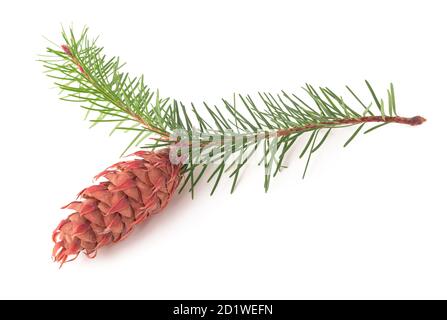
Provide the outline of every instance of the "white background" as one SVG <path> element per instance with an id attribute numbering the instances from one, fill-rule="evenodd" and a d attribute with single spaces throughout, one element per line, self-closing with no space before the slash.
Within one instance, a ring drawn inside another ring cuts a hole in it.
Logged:
<path id="1" fill-rule="evenodd" d="M 5 1 L 0 4 L 1 171 L 0 298 L 361 298 L 447 298 L 446 128 L 447 23 L 445 1 L 116 1 L 78 1 L 73 2 L 37 1 Z M 282 89 L 298 91 L 305 82 L 332 87 L 340 92 L 346 83 L 367 96 L 363 81 L 369 79 L 382 95 L 390 80 L 395 84 L 399 112 L 407 116 L 422 115 L 429 120 L 421 127 L 391 125 L 367 135 L 361 135 L 346 149 L 341 148 L 353 129 L 338 130 L 312 160 L 306 179 L 300 180 L 305 161 L 296 159 L 304 143 L 300 141 L 288 159 L 289 168 L 275 178 L 268 194 L 263 193 L 263 171 L 253 163 L 246 170 L 235 194 L 229 195 L 230 182 L 224 183 L 217 194 L 210 198 L 207 183 L 201 183 L 193 202 L 187 193 L 176 197 L 163 213 L 149 221 L 124 242 L 100 251 L 97 259 L 89 260 L 83 256 L 59 269 L 51 260 L 51 231 L 68 212 L 58 208 L 74 199 L 78 191 L 91 183 L 91 177 L 117 160 L 130 137 L 122 133 L 108 137 L 109 128 L 101 125 L 89 130 L 79 106 L 58 100 L 57 93 L 36 60 L 48 44 L 43 35 L 59 44 L 61 25 L 68 26 L 72 23 L 79 28 L 87 24 L 109 54 L 121 56 L 128 64 L 128 70 L 136 74 L 143 73 L 152 86 L 160 89 L 162 94 L 186 101 L 218 103 L 221 97 L 231 98 L 233 91 L 254 94 L 259 90 L 277 92 Z"/>

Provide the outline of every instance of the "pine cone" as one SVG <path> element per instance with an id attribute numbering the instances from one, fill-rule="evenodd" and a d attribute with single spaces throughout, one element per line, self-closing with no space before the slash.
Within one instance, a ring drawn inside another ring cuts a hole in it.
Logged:
<path id="1" fill-rule="evenodd" d="M 140 157 L 130 161 L 120 162 L 108 168 L 96 176 L 95 180 L 103 177 L 107 180 L 89 187 L 81 191 L 78 196 L 78 201 L 74 201 L 63 208 L 76 210 L 60 223 L 53 233 L 53 240 L 55 244 L 53 251 L 53 259 L 63 265 L 70 256 L 74 260 L 82 251 L 90 258 L 95 257 L 98 249 L 108 244 L 120 241 L 127 237 L 134 227 L 150 216 L 159 212 L 168 204 L 179 183 L 180 177 L 180 165 L 174 165 L 169 161 L 169 149 L 164 149 L 156 152 L 150 152 L 140 151 L 132 155 Z"/>

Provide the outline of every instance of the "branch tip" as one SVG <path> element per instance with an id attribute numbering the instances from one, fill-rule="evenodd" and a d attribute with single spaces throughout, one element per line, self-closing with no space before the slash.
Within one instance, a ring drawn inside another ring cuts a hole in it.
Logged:
<path id="1" fill-rule="evenodd" d="M 412 126 L 420 125 L 426 121 L 427 120 L 423 117 L 419 116 L 415 116 L 411 118 L 410 117 L 408 124 Z"/>

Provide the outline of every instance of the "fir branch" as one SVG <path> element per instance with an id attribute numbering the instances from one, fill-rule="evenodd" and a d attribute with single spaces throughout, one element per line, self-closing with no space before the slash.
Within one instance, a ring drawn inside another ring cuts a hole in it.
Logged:
<path id="1" fill-rule="evenodd" d="M 50 59 L 41 59 L 45 66 L 50 72 L 49 76 L 57 80 L 55 84 L 66 94 L 61 100 L 90 104 L 82 108 L 98 113 L 98 117 L 90 121 L 97 123 L 102 122 L 120 121 L 114 130 L 128 130 L 133 125 L 122 125 L 128 122 L 135 122 L 139 127 L 130 130 L 137 130 L 144 129 L 166 138 L 169 136 L 163 125 L 163 119 L 159 118 L 160 110 L 166 103 L 168 99 L 161 99 L 157 93 L 152 108 L 148 108 L 153 100 L 154 92 L 145 85 L 143 76 L 132 78 L 126 73 L 121 72 L 123 65 L 117 57 L 108 58 L 102 53 L 103 48 L 96 45 L 97 40 L 90 40 L 87 36 L 88 29 L 84 29 L 77 40 L 72 30 L 67 34 L 64 30 L 62 34 L 65 41 L 60 48 L 47 48 L 47 52 L 54 56 Z"/>
<path id="2" fill-rule="evenodd" d="M 263 142 L 263 156 L 260 163 L 264 164 L 265 174 L 264 189 L 268 190 L 271 178 L 282 170 L 285 155 L 304 133 L 309 133 L 308 140 L 299 157 L 307 156 L 303 177 L 306 172 L 313 153 L 320 149 L 334 129 L 352 126 L 358 127 L 343 146 L 350 144 L 368 123 L 379 123 L 363 133 L 369 132 L 390 123 L 404 124 L 414 126 L 422 124 L 425 120 L 422 116 L 404 117 L 397 115 L 394 85 L 390 84 L 386 99 L 380 99 L 370 83 L 366 80 L 366 86 L 370 94 L 370 103 L 365 103 L 350 87 L 346 88 L 359 107 L 349 105 L 343 97 L 327 87 L 314 87 L 307 83 L 303 88 L 305 97 L 283 91 L 279 94 L 258 93 L 258 100 L 246 95 L 233 95 L 232 102 L 222 99 L 223 107 L 211 106 L 204 101 L 201 109 L 192 103 L 189 109 L 181 102 L 175 99 L 160 97 L 158 90 L 150 89 L 145 83 L 143 76 L 133 77 L 122 71 L 123 64 L 118 57 L 107 57 L 97 43 L 97 39 L 89 40 L 86 27 L 77 38 L 72 30 L 62 33 L 65 43 L 57 48 L 46 48 L 49 55 L 41 60 L 49 75 L 64 94 L 60 99 L 78 103 L 88 111 L 87 116 L 96 113 L 96 118 L 90 120 L 94 124 L 109 122 L 116 124 L 113 131 L 122 130 L 136 133 L 126 149 L 147 142 L 143 147 L 153 149 L 169 146 L 177 148 L 186 147 L 183 171 L 184 181 L 181 191 L 189 184 L 189 190 L 193 193 L 194 187 L 209 168 L 214 168 L 207 182 L 213 182 L 212 194 L 226 171 L 233 180 L 231 189 L 232 193 L 240 176 L 240 171 Z M 318 140 L 319 132 L 324 129 L 324 135 Z M 198 175 L 194 170 L 200 166 Z M 155 142 L 148 143 L 148 138 Z"/>

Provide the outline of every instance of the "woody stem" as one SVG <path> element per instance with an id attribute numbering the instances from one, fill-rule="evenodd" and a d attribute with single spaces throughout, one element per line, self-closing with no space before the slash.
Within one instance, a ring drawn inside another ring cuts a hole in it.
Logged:
<path id="1" fill-rule="evenodd" d="M 328 126 L 339 125 L 353 125 L 363 123 L 373 122 L 392 123 L 396 123 L 405 124 L 413 126 L 419 125 L 426 121 L 426 119 L 420 116 L 411 117 L 411 118 L 406 117 L 392 116 L 366 116 L 368 117 L 352 118 L 335 120 L 333 121 L 321 122 L 317 124 L 310 124 L 305 126 L 299 127 L 295 127 L 276 131 L 276 136 L 286 136 L 298 132 L 305 131 Z"/>

